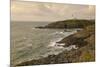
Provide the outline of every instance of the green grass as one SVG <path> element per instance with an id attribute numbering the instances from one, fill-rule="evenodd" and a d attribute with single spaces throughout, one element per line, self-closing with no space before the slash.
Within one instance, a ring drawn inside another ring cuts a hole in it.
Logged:
<path id="1" fill-rule="evenodd" d="M 66 28 L 83 28 L 89 25 L 95 24 L 95 20 L 89 20 L 77 19 L 70 19 L 72 20 L 67 20 L 54 22 L 49 24 L 46 26 L 44 27 L 49 28 L 65 28 L 65 24 L 66 26 Z"/>

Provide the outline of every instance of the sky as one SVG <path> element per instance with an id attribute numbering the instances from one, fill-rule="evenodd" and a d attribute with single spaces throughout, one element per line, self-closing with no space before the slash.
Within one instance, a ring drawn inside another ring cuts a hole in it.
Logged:
<path id="1" fill-rule="evenodd" d="M 77 19 L 95 19 L 95 6 L 93 5 L 87 5 L 71 4 L 66 4 L 50 3 L 37 2 L 25 1 L 11 1 L 11 21 L 56 21 L 70 19 L 76 18 Z"/>

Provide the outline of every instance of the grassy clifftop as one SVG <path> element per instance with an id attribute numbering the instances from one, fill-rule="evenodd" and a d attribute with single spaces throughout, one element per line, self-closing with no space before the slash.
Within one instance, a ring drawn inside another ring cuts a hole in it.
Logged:
<path id="1" fill-rule="evenodd" d="M 37 27 L 40 28 L 58 28 L 56 29 L 61 28 L 59 29 L 63 28 L 61 29 L 66 28 L 83 28 L 89 25 L 93 25 L 95 22 L 95 20 L 90 20 L 76 19 L 71 19 L 69 20 L 57 21 L 49 24 L 43 27 Z"/>

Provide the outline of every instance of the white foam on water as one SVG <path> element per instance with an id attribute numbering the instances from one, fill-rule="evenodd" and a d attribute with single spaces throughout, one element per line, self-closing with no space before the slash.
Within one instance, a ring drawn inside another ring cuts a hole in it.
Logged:
<path id="1" fill-rule="evenodd" d="M 51 34 L 56 35 L 64 35 L 65 33 L 66 32 L 61 32 L 63 31 L 59 32 L 57 31 Z"/>
<path id="2" fill-rule="evenodd" d="M 61 39 L 62 41 L 62 38 L 58 38 L 54 40 L 50 42 L 51 43 L 47 46 L 50 47 L 59 48 L 63 48 L 63 45 L 66 45 L 63 43 L 56 43 L 59 42 Z"/>
<path id="3" fill-rule="evenodd" d="M 35 29 L 37 28 L 33 28 L 31 29 Z"/>
<path id="4" fill-rule="evenodd" d="M 69 51 L 73 49 L 77 49 L 79 48 L 75 46 L 77 45 L 71 45 L 65 48 L 65 49 Z"/>
<path id="5" fill-rule="evenodd" d="M 64 32 L 59 32 L 60 34 L 64 34 Z"/>
<path id="6" fill-rule="evenodd" d="M 56 43 L 54 42 L 49 42 L 51 43 L 47 46 L 50 47 L 54 47 Z"/>

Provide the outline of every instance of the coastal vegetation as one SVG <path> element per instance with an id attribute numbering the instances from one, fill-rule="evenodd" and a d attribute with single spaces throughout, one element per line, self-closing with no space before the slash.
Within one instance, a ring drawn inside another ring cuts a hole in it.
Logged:
<path id="1" fill-rule="evenodd" d="M 43 28 L 56 29 L 56 28 L 59 29 L 68 28 L 66 29 L 75 28 L 83 28 L 89 25 L 93 25 L 95 22 L 95 20 L 91 20 L 77 19 L 69 19 L 71 20 L 66 20 L 53 22 L 43 27 L 44 26 L 36 27 L 37 28 Z"/>

